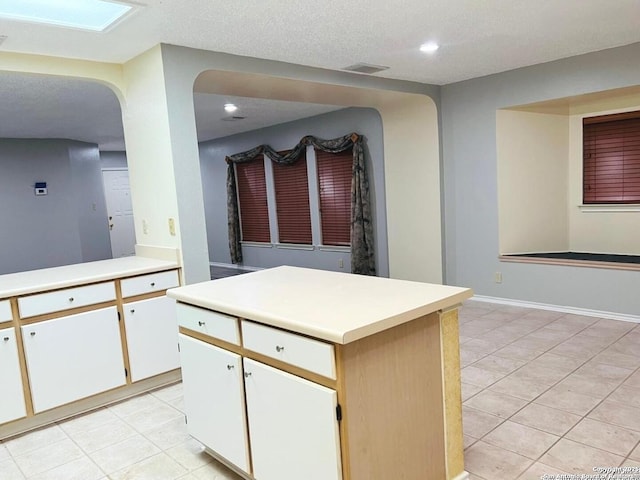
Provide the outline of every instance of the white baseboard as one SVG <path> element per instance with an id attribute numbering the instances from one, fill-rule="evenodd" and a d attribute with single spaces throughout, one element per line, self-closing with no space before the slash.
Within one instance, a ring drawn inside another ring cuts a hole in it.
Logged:
<path id="1" fill-rule="evenodd" d="M 537 309 L 546 310 L 579 315 L 588 316 L 618 320 L 636 323 L 640 323 L 640 316 L 613 312 L 603 311 L 573 307 L 533 302 L 480 295 L 475 295 L 470 299 L 476 301 Z"/>
<path id="2" fill-rule="evenodd" d="M 469 478 L 469 473 L 465 471 L 464 471 L 453 479 L 451 480 L 468 480 Z"/>
<path id="3" fill-rule="evenodd" d="M 209 262 L 210 266 L 215 267 L 221 267 L 225 268 L 242 270 L 253 271 L 258 271 L 264 269 L 264 267 L 255 267 L 243 265 L 223 263 L 219 262 Z"/>

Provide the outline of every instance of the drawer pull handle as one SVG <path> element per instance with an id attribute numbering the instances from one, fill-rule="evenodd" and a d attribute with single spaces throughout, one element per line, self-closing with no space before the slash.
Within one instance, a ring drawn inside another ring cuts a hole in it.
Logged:
<path id="1" fill-rule="evenodd" d="M 200 321 L 198 321 L 198 325 L 201 327 L 206 325 L 206 322 Z"/>
<path id="2" fill-rule="evenodd" d="M 252 374 L 251 372 L 245 372 L 244 374 L 245 378 L 249 378 Z"/>
<path id="3" fill-rule="evenodd" d="M 227 365 L 227 369 L 230 370 L 232 370 L 234 367 L 234 365 L 229 365 L 231 364 Z"/>
<path id="4" fill-rule="evenodd" d="M 278 352 L 282 352 L 285 348 L 286 347 L 280 346 L 276 346 L 276 351 Z"/>
<path id="5" fill-rule="evenodd" d="M 9 341 L 10 338 L 9 337 L 5 337 L 2 339 L 6 342 Z"/>
<path id="6" fill-rule="evenodd" d="M 32 337 L 36 335 L 36 333 L 37 332 L 34 331 L 30 332 L 30 336 L 32 336 Z"/>
<path id="7" fill-rule="evenodd" d="M 155 282 L 151 282 L 150 285 L 151 287 L 155 287 L 156 283 L 155 285 Z"/>
<path id="8" fill-rule="evenodd" d="M 74 297 L 70 297 L 68 300 L 70 301 L 68 302 L 73 302 L 74 301 Z"/>

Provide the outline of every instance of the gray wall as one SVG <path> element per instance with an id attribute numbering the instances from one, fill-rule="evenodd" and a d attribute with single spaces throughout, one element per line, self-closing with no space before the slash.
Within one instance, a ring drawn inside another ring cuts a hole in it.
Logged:
<path id="1" fill-rule="evenodd" d="M 448 85 L 442 87 L 441 96 L 445 203 L 446 283 L 472 287 L 477 294 L 638 315 L 640 311 L 640 273 L 575 267 L 499 263 L 496 154 L 496 110 L 504 107 L 640 84 L 640 43 Z M 494 274 L 497 270 L 503 273 L 503 284 L 494 284 Z"/>
<path id="2" fill-rule="evenodd" d="M 0 144 L 0 210 L 2 218 L 2 226 L 0 232 L 0 274 L 50 267 L 107 258 L 111 255 L 97 145 L 64 140 L 14 139 L 1 139 Z M 48 196 L 34 196 L 34 182 L 45 181 L 48 186 Z"/>
<path id="3" fill-rule="evenodd" d="M 376 249 L 376 263 L 379 276 L 389 276 L 384 187 L 382 123 L 378 111 L 367 108 L 349 108 L 305 119 L 206 142 L 200 143 L 200 158 L 204 195 L 208 242 L 211 262 L 231 263 L 228 244 L 226 200 L 226 169 L 225 156 L 241 152 L 262 144 L 268 144 L 277 150 L 291 149 L 304 135 L 314 135 L 325 139 L 334 138 L 354 131 L 365 136 L 367 162 L 373 208 Z M 313 251 L 243 246 L 244 265 L 252 267 L 270 267 L 284 264 L 340 271 L 349 271 L 350 255 L 341 252 Z M 344 259 L 344 268 L 340 269 L 337 262 L 340 258 Z"/>
<path id="4" fill-rule="evenodd" d="M 101 168 L 101 158 L 97 145 L 79 142 L 69 142 L 68 150 L 72 182 L 72 191 L 75 195 L 75 201 L 79 234 L 81 245 L 82 261 L 86 262 L 111 258 L 111 246 L 108 225 L 106 203 Z"/>
<path id="5" fill-rule="evenodd" d="M 100 162 L 102 168 L 128 168 L 126 153 L 125 151 L 100 151 Z"/>

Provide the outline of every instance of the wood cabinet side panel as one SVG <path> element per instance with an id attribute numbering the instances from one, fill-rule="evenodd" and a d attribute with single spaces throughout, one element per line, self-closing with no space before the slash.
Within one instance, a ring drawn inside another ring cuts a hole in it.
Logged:
<path id="1" fill-rule="evenodd" d="M 344 346 L 341 353 L 341 383 L 344 390 L 341 395 L 345 412 L 346 431 L 350 480 L 387 480 L 391 478 L 440 480 L 446 477 L 440 332 L 439 315 L 434 313 Z"/>
<path id="2" fill-rule="evenodd" d="M 443 373 L 445 408 L 446 449 L 447 455 L 447 479 L 452 480 L 464 472 L 463 439 L 461 386 L 458 310 L 454 309 L 441 313 L 442 356 L 444 368 Z"/>

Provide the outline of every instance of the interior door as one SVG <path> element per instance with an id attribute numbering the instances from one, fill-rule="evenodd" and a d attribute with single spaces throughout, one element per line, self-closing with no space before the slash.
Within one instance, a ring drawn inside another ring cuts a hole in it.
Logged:
<path id="1" fill-rule="evenodd" d="M 342 479 L 338 421 L 336 417 L 337 393 L 333 390 L 246 358 L 244 362 L 247 408 L 254 476 L 256 480 L 338 480 Z"/>
<path id="2" fill-rule="evenodd" d="M 134 221 L 131 198 L 128 170 L 124 169 L 103 170 L 102 171 L 109 226 L 112 251 L 112 257 L 117 258 L 127 256 L 135 255 L 135 238 Z"/>

